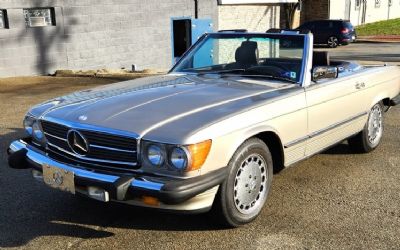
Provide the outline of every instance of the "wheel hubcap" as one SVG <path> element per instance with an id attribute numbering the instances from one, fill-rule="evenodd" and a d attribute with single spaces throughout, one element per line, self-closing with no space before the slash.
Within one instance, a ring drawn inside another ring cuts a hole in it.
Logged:
<path id="1" fill-rule="evenodd" d="M 333 37 L 330 37 L 328 40 L 328 45 L 332 47 L 338 46 L 337 45 L 338 41 L 337 38 Z"/>
<path id="2" fill-rule="evenodd" d="M 382 136 L 382 130 L 383 132 L 382 125 L 382 111 L 379 105 L 376 105 L 371 111 L 368 123 L 368 139 L 370 143 L 374 146 L 378 144 Z"/>
<path id="3" fill-rule="evenodd" d="M 268 174 L 265 159 L 260 155 L 256 154 L 252 154 L 245 160 L 241 164 L 241 165 L 237 171 L 235 180 L 234 185 L 234 201 L 235 205 L 239 212 L 244 214 L 248 214 L 252 212 L 258 208 L 265 198 L 266 194 L 266 186 Z"/>

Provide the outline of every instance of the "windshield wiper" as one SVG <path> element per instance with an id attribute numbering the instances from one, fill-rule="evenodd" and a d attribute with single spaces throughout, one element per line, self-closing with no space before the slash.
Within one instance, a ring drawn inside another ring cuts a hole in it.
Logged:
<path id="1" fill-rule="evenodd" d="M 294 80 L 283 77 L 276 76 L 270 75 L 255 75 L 250 74 L 246 75 L 242 75 L 240 76 L 251 77 L 268 78 L 270 79 L 286 81 L 291 83 L 295 83 L 297 84 L 298 82 Z"/>
<path id="2" fill-rule="evenodd" d="M 298 82 L 294 80 L 283 77 L 275 76 L 271 75 L 257 74 L 242 74 L 248 72 L 246 71 L 248 70 L 239 68 L 240 69 L 233 69 L 216 71 L 202 72 L 201 72 L 196 75 L 215 74 L 222 74 L 221 77 L 227 77 L 230 75 L 223 75 L 226 74 L 231 74 L 240 73 L 239 76 L 246 77 L 269 78 L 267 79 L 270 79 L 279 80 L 297 84 Z"/>
<path id="3" fill-rule="evenodd" d="M 246 72 L 246 69 L 228 69 L 228 70 L 212 71 L 199 72 L 198 75 L 211 74 L 217 74 L 234 73 L 241 73 Z"/>
<path id="4" fill-rule="evenodd" d="M 284 77 L 275 76 L 271 75 L 267 75 L 253 74 L 241 74 L 238 76 L 245 77 L 262 78 L 266 78 L 275 80 L 279 80 L 288 82 L 297 84 L 298 82 L 294 80 L 289 79 Z M 223 75 L 220 77 L 228 77 L 228 75 Z"/>

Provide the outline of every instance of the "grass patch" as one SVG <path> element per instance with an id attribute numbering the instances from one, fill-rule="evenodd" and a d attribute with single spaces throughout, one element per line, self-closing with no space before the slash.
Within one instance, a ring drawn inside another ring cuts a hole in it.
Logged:
<path id="1" fill-rule="evenodd" d="M 356 28 L 357 35 L 362 36 L 386 35 L 400 35 L 400 18 L 396 19 L 394 19 L 383 21 L 376 22 L 358 26 Z"/>

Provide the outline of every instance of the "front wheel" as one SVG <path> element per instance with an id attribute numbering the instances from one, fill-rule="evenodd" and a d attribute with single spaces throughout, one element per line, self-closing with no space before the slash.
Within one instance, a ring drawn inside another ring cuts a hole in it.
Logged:
<path id="1" fill-rule="evenodd" d="M 352 149 L 356 152 L 361 153 L 366 153 L 370 152 L 376 148 L 380 143 L 383 135 L 384 127 L 384 116 L 383 105 L 380 103 L 376 103 L 372 108 L 369 114 L 367 122 L 364 127 L 364 128 L 360 133 L 353 137 L 348 139 L 349 144 Z"/>
<path id="2" fill-rule="evenodd" d="M 248 140 L 239 147 L 230 161 L 228 166 L 229 172 L 226 180 L 222 183 L 214 204 L 214 211 L 222 223 L 232 227 L 236 227 L 253 221 L 260 213 L 267 199 L 271 183 L 272 183 L 273 167 L 272 156 L 266 144 L 258 138 L 253 138 Z"/>

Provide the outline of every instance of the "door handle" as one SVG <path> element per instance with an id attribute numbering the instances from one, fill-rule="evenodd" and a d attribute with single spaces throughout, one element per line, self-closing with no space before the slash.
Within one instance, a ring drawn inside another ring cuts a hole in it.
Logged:
<path id="1" fill-rule="evenodd" d="M 355 86 L 356 89 L 361 89 L 365 87 L 365 83 L 363 82 L 357 82 Z"/>

